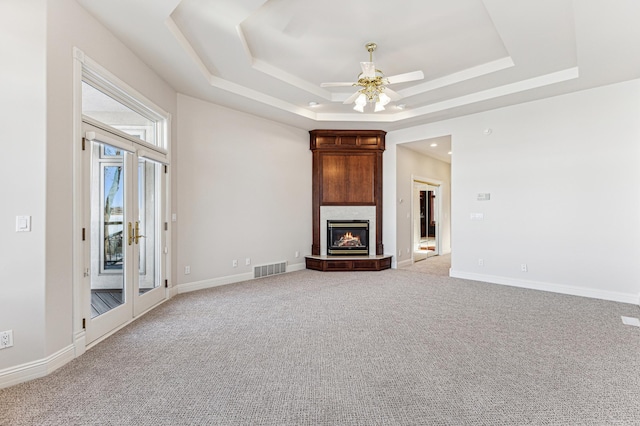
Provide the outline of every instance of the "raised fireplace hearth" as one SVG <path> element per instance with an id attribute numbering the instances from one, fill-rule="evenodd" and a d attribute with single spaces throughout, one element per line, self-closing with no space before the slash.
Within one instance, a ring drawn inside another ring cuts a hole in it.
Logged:
<path id="1" fill-rule="evenodd" d="M 327 220 L 327 255 L 369 255 L 369 220 Z"/>

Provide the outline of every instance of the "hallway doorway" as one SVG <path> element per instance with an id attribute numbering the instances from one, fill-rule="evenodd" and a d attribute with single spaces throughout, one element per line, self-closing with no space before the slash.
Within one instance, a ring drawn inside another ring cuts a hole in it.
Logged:
<path id="1" fill-rule="evenodd" d="M 413 184 L 412 193 L 412 259 L 413 263 L 435 256 L 440 255 L 442 250 L 440 240 L 440 221 L 441 213 L 440 188 L 441 182 L 430 179 L 413 177 Z"/>

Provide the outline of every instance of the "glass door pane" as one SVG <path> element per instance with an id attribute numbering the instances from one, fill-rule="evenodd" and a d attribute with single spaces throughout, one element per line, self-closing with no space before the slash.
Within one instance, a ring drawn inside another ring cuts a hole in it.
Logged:
<path id="1" fill-rule="evenodd" d="M 437 187 L 428 187 L 426 194 L 426 245 L 427 249 L 426 251 L 427 257 L 435 256 L 438 255 L 438 246 L 437 248 L 438 240 L 437 236 L 438 228 L 438 210 Z"/>
<path id="2" fill-rule="evenodd" d="M 160 171 L 160 165 L 154 162 L 139 158 L 138 165 L 138 204 L 137 235 L 137 242 L 139 265 L 139 279 L 138 294 L 143 294 L 160 286 L 160 277 L 158 271 L 159 243 L 160 238 L 159 219 L 160 212 L 158 204 L 159 192 L 158 184 Z"/>
<path id="3" fill-rule="evenodd" d="M 125 203 L 125 179 L 124 152 L 114 147 L 93 142 L 92 146 L 91 183 L 91 222 L 90 239 L 91 247 L 90 251 L 91 265 L 90 271 L 91 301 L 91 317 L 95 318 L 125 303 L 126 298 L 125 285 L 125 260 L 126 240 L 125 217 L 126 210 Z"/>

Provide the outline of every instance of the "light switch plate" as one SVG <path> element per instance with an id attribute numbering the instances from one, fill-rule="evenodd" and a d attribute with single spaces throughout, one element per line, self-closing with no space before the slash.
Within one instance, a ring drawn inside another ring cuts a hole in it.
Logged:
<path id="1" fill-rule="evenodd" d="M 30 232 L 31 230 L 31 216 L 16 216 L 16 232 Z"/>

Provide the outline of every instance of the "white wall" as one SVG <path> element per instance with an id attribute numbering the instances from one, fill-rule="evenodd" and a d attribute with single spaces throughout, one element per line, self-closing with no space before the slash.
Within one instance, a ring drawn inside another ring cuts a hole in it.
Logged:
<path id="1" fill-rule="evenodd" d="M 453 147 L 452 180 L 452 272 L 454 276 L 633 303 L 637 303 L 640 292 L 640 269 L 636 266 L 640 253 L 640 119 L 640 80 L 622 83 L 395 132 L 391 139 L 394 144 L 451 134 Z M 491 193 L 491 201 L 476 201 L 477 193 Z M 484 213 L 484 221 L 470 221 L 470 213 Z M 487 127 L 494 131 L 488 137 L 482 133 Z M 528 264 L 528 272 L 520 272 L 522 263 Z M 478 266 L 478 259 L 484 259 L 484 267 Z"/>
<path id="2" fill-rule="evenodd" d="M 290 267 L 304 264 L 304 254 L 310 254 L 312 239 L 311 181 L 312 177 L 312 155 L 309 149 L 309 133 L 305 131 L 252 116 L 179 94 L 178 107 L 180 112 L 178 157 L 180 166 L 177 191 L 178 211 L 178 284 L 202 283 L 204 287 L 217 283 L 233 281 L 233 277 L 252 272 L 254 266 L 288 260 Z M 184 266 L 191 266 L 191 275 L 184 275 Z M 234 259 L 238 259 L 239 267 L 231 267 Z M 251 258 L 251 266 L 245 265 L 245 258 Z M 297 250 L 301 257 L 294 258 Z"/>
<path id="3" fill-rule="evenodd" d="M 0 330 L 14 329 L 14 347 L 0 351 L 0 384 L 16 369 L 18 377 L 23 369 L 15 368 L 20 365 L 31 367 L 39 374 L 41 361 L 70 348 L 73 342 L 73 168 L 74 128 L 73 105 L 73 46 L 78 47 L 104 67 L 175 117 L 177 110 L 176 92 L 161 79 L 74 0 L 5 0 L 0 3 L 0 54 L 3 59 L 0 69 L 0 114 L 2 121 L 0 128 L 0 141 L 5 160 L 2 175 L 0 221 L 0 304 Z M 14 233 L 16 215 L 33 215 L 33 231 L 29 233 Z"/>
<path id="4" fill-rule="evenodd" d="M 396 238 L 398 249 L 398 262 L 406 262 L 411 260 L 412 243 L 412 236 L 414 229 L 414 222 L 411 213 L 413 185 L 412 177 L 430 178 L 441 182 L 440 189 L 441 216 L 440 221 L 440 242 L 443 253 L 451 252 L 451 229 L 450 225 L 451 211 L 450 206 L 451 182 L 451 168 L 450 164 L 397 145 L 396 179 L 397 200 L 403 199 L 402 203 L 397 202 L 397 211 Z"/>
<path id="5" fill-rule="evenodd" d="M 46 121 L 46 89 L 45 85 L 46 27 L 45 0 L 33 1 L 12 0 L 0 2 L 0 57 L 2 61 L 0 68 L 0 144 L 3 160 L 0 170 L 0 266 L 0 331 L 14 330 L 14 347 L 0 350 L 0 369 L 45 356 L 44 329 L 45 261 Z M 15 233 L 16 215 L 32 215 L 32 231 L 28 233 Z"/>

